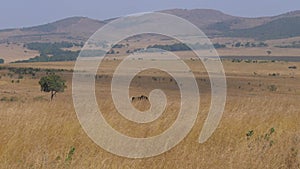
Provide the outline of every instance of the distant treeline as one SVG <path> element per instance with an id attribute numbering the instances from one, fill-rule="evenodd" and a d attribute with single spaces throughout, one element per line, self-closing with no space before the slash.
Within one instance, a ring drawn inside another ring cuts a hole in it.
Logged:
<path id="1" fill-rule="evenodd" d="M 176 44 L 166 45 L 161 45 L 155 44 L 157 45 L 151 45 L 146 48 L 148 49 L 153 48 L 160 49 L 168 51 L 186 51 L 193 50 L 189 47 L 192 47 L 194 49 L 212 49 L 213 46 L 215 49 L 222 48 L 226 48 L 226 45 L 222 44 L 216 43 L 212 45 L 208 44 L 198 44 L 200 43 L 192 44 L 188 45 L 183 43 L 174 43 Z"/>
<path id="2" fill-rule="evenodd" d="M 43 69 L 39 68 L 25 67 L 14 67 L 0 66 L 0 70 L 7 70 L 10 72 L 6 74 L 8 77 L 13 78 L 15 73 L 18 76 L 15 76 L 19 79 L 23 79 L 25 75 L 28 75 L 32 77 L 32 78 L 36 78 L 37 75 L 41 73 L 51 74 L 61 72 L 73 72 L 73 70 L 63 69 Z"/>
<path id="3" fill-rule="evenodd" d="M 78 57 L 79 51 L 74 51 L 64 50 L 61 48 L 70 48 L 74 46 L 78 46 L 82 47 L 83 44 L 79 44 L 67 42 L 63 42 L 57 43 L 59 42 L 53 43 L 41 43 L 36 42 L 32 43 L 26 44 L 23 46 L 31 50 L 35 50 L 39 51 L 40 55 L 33 58 L 28 59 L 28 60 L 17 61 L 14 63 L 34 62 L 42 62 L 61 61 L 74 61 Z"/>
<path id="4" fill-rule="evenodd" d="M 32 42 L 34 43 L 29 43 L 24 45 L 24 47 L 25 47 L 32 50 L 36 50 L 40 51 L 40 50 L 44 52 L 49 52 L 46 50 L 57 49 L 66 48 L 70 48 L 74 46 L 82 46 L 82 44 L 73 43 L 67 42 L 60 42 L 50 43 L 46 43 Z"/>
<path id="5" fill-rule="evenodd" d="M 300 43 L 293 43 L 289 45 L 282 45 L 276 46 L 274 47 L 283 48 L 300 48 Z"/>
<path id="6" fill-rule="evenodd" d="M 243 42 L 237 42 L 233 44 L 232 43 L 232 47 L 240 48 L 241 47 L 249 48 L 252 47 L 268 47 L 268 44 L 263 42 L 256 43 L 254 42 L 250 43 L 252 42 L 241 43 Z"/>

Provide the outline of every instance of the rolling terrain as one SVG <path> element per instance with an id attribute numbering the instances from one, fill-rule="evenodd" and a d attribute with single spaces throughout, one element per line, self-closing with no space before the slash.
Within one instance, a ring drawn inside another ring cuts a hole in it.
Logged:
<path id="1" fill-rule="evenodd" d="M 295 11 L 276 16 L 253 18 L 246 18 L 228 15 L 218 11 L 207 9 L 170 9 L 162 12 L 176 15 L 192 22 L 207 34 L 221 57 L 227 81 L 227 92 L 225 108 L 221 121 L 212 136 L 204 144 L 199 144 L 198 139 L 209 110 L 212 105 L 211 99 L 212 85 L 206 69 L 201 61 L 183 44 L 169 37 L 153 35 L 140 35 L 125 39 L 112 47 L 103 60 L 96 75 L 85 74 L 95 80 L 96 100 L 104 118 L 111 127 L 125 135 L 138 138 L 147 138 L 161 134 L 174 124 L 181 107 L 180 84 L 168 72 L 155 69 L 143 70 L 135 75 L 128 90 L 129 100 L 132 106 L 141 111 L 145 111 L 151 109 L 151 99 L 139 99 L 132 101 L 132 97 L 144 95 L 150 98 L 150 92 L 155 89 L 160 89 L 165 93 L 167 101 L 166 108 L 161 116 L 152 122 L 141 124 L 127 119 L 118 112 L 112 96 L 112 79 L 117 68 L 125 57 L 153 45 L 170 50 L 184 61 L 194 76 L 199 90 L 200 106 L 193 128 L 181 142 L 169 151 L 153 157 L 137 159 L 126 158 L 110 153 L 97 145 L 87 134 L 82 127 L 74 107 L 73 77 L 75 61 L 86 40 L 99 28 L 115 19 L 100 21 L 84 17 L 73 17 L 34 27 L 0 30 L 0 57 L 6 61 L 0 67 L 0 168 L 17 169 L 21 168 L 38 169 L 49 169 L 118 168 L 133 169 L 164 168 L 169 169 L 182 168 L 193 169 L 197 168 L 220 169 L 300 169 L 300 163 L 300 70 L 300 11 Z M 65 80 L 67 88 L 58 94 L 50 102 L 50 93 L 42 92 L 38 80 L 50 74 L 56 74 Z M 161 60 L 139 58 L 130 60 L 139 70 L 141 61 L 147 60 L 151 64 Z M 183 74 L 187 72 L 176 69 L 172 71 Z M 202 52 L 208 55 L 212 52 L 208 49 Z M 86 91 L 90 86 L 83 86 L 82 91 Z M 130 77 L 125 72 L 122 77 Z M 175 60 L 168 60 L 167 65 Z"/>
<path id="2" fill-rule="evenodd" d="M 210 38 L 213 43 L 224 45 L 226 47 L 217 49 L 221 56 L 268 56 L 267 51 L 274 51 L 271 56 L 299 56 L 300 50 L 300 31 L 299 27 L 300 21 L 300 11 L 293 11 L 276 16 L 253 18 L 247 18 L 228 15 L 216 10 L 206 9 L 196 9 L 192 10 L 178 9 L 159 11 L 165 13 L 172 14 L 186 19 L 198 27 Z M 0 58 L 2 58 L 7 62 L 11 62 L 30 59 L 41 54 L 39 51 L 32 51 L 26 47 L 27 44 L 34 43 L 45 43 L 66 42 L 80 44 L 84 44 L 93 33 L 104 25 L 112 21 L 117 18 L 101 21 L 84 17 L 71 17 L 51 23 L 32 27 L 0 30 Z M 133 37 L 127 44 L 131 46 L 123 49 L 119 53 L 125 54 L 128 50 L 133 51 L 140 48 L 145 48 L 150 45 L 161 44 L 173 44 L 174 40 L 158 36 L 146 36 Z M 77 47 L 64 50 L 80 51 L 80 47 Z M 260 43 L 267 44 L 266 46 L 259 46 Z M 140 43 L 143 39 L 146 43 Z"/>
<path id="3" fill-rule="evenodd" d="M 158 12 L 166 13 L 181 17 L 189 21 L 194 24 L 206 33 L 210 37 L 220 36 L 223 37 L 243 37 L 247 36 L 242 33 L 250 34 L 252 31 L 256 31 L 249 37 L 254 38 L 258 38 L 267 40 L 272 39 L 283 39 L 289 37 L 299 36 L 299 23 L 300 11 L 294 11 L 276 16 L 255 18 L 247 18 L 228 15 L 216 10 L 206 9 L 196 9 L 192 10 L 176 9 L 160 11 Z M 72 17 L 64 19 L 55 22 L 32 27 L 0 30 L 0 42 L 4 43 L 9 42 L 27 43 L 35 41 L 73 41 L 85 41 L 97 30 L 107 23 L 112 21 L 115 19 L 108 19 L 104 21 L 101 21 L 84 17 Z M 267 31 L 271 30 L 272 34 L 277 34 L 277 36 L 262 36 Z M 284 28 L 290 28 L 283 33 L 282 32 Z"/>
<path id="4" fill-rule="evenodd" d="M 289 168 L 296 169 L 300 167 L 299 120 L 300 115 L 298 101 L 300 96 L 299 79 L 299 70 L 288 69 L 289 65 L 300 67 L 300 63 L 278 62 L 264 62 L 254 63 L 223 61 L 224 68 L 227 76 L 227 88 L 228 92 L 225 110 L 221 121 L 217 129 L 210 139 L 203 144 L 199 144 L 197 140 L 207 114 L 210 103 L 210 83 L 204 68 L 199 61 L 184 60 L 195 73 L 201 96 L 199 114 L 192 130 L 184 140 L 170 151 L 154 157 L 142 159 L 132 159 L 120 157 L 107 152 L 95 144 L 84 132 L 77 118 L 72 101 L 72 69 L 75 62 L 31 63 L 10 64 L 1 66 L 0 101 L 1 111 L 0 126 L 1 140 L 0 151 L 0 168 L 117 168 L 217 168 L 221 167 L 226 168 Z M 136 96 L 141 94 L 148 95 L 153 88 L 161 88 L 167 96 L 168 102 L 164 114 L 154 122 L 143 124 L 134 123 L 123 118 L 116 110 L 110 94 L 110 86 L 111 76 L 120 60 L 106 60 L 97 75 L 96 84 L 97 100 L 103 115 L 110 125 L 120 132 L 130 136 L 144 138 L 160 134 L 172 124 L 177 116 L 180 105 L 179 92 L 176 83 L 169 80 L 170 76 L 162 71 L 147 71 L 139 73 L 133 80 L 129 91 L 131 96 Z M 42 93 L 38 84 L 38 79 L 52 69 L 66 80 L 67 88 L 64 93 L 60 93 L 50 102 L 50 93 Z M 149 101 L 137 101 L 132 103 L 138 110 L 147 110 L 149 106 Z M 34 74 L 30 73 L 23 74 L 13 73 L 20 68 L 33 68 Z"/>

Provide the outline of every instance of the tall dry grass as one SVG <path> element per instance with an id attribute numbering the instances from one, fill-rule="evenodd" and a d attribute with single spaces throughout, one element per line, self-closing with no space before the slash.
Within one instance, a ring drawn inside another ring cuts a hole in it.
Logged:
<path id="1" fill-rule="evenodd" d="M 270 77 L 264 74 L 268 72 L 260 69 L 261 77 L 253 76 L 252 72 L 258 70 L 248 65 L 244 66 L 241 72 L 235 72 L 235 67 L 229 63 L 225 67 L 228 71 L 228 95 L 226 107 L 221 121 L 217 129 L 210 139 L 203 144 L 199 144 L 197 141 L 210 105 L 210 96 L 206 90 L 209 85 L 204 82 L 199 81 L 202 93 L 199 114 L 195 125 L 192 130 L 182 142 L 169 151 L 158 156 L 142 159 L 130 159 L 117 156 L 105 151 L 90 140 L 81 127 L 75 113 L 71 96 L 70 77 L 67 77 L 69 86 L 65 93 L 59 93 L 54 101 L 50 102 L 48 94 L 41 93 L 36 79 L 25 78 L 18 84 L 11 84 L 9 78 L 2 78 L 1 88 L 1 97 L 15 97 L 19 99 L 12 101 L 0 101 L 0 168 L 79 168 L 197 168 L 239 168 L 243 169 L 256 168 L 300 168 L 300 112 L 298 78 L 288 78 L 289 72 L 281 72 L 287 76 L 277 77 Z M 147 137 L 158 134 L 168 128 L 175 118 L 179 106 L 176 91 L 165 89 L 170 96 L 166 113 L 159 119 L 148 125 L 138 125 L 124 119 L 117 113 L 105 87 L 97 91 L 98 101 L 106 119 L 117 130 L 132 136 L 141 137 Z M 143 92 L 142 88 L 132 87 L 131 94 L 136 95 Z M 146 109 L 148 103 L 133 103 L 139 109 Z M 269 91 L 267 85 L 274 84 L 278 86 L 278 91 Z M 246 133 L 251 130 L 255 131 L 251 137 L 247 137 Z M 275 129 L 274 133 L 267 135 L 271 128 Z M 286 67 L 279 64 L 278 66 Z"/>

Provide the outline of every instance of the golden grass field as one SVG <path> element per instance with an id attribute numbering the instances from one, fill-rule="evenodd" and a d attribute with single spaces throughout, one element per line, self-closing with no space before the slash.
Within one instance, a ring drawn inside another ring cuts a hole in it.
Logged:
<path id="1" fill-rule="evenodd" d="M 14 44 L 10 43 L 12 44 L 0 44 L 0 49 L 1 53 L 0 54 L 0 58 L 4 59 L 6 63 L 7 63 L 19 60 L 25 60 L 31 58 L 32 58 L 39 55 L 39 52 L 37 51 L 30 50 L 26 48 L 23 47 L 23 44 Z"/>
<path id="2" fill-rule="evenodd" d="M 67 80 L 67 88 L 64 93 L 59 93 L 51 103 L 49 93 L 41 93 L 38 81 L 46 72 L 38 73 L 34 79 L 31 75 L 25 75 L 17 84 L 16 81 L 19 75 L 7 76 L 8 70 L 1 70 L 0 89 L 0 168 L 44 168 L 48 169 L 63 168 L 81 169 L 86 168 L 175 168 L 212 168 L 247 169 L 266 168 L 275 169 L 300 168 L 300 85 L 300 63 L 281 62 L 253 63 L 234 63 L 230 61 L 222 61 L 227 77 L 227 100 L 224 114 L 217 129 L 205 144 L 198 144 L 198 138 L 210 105 L 210 84 L 207 74 L 199 61 L 186 60 L 187 64 L 191 67 L 197 79 L 201 97 L 200 108 L 197 120 L 192 130 L 182 142 L 169 151 L 154 157 L 142 159 L 131 159 L 117 156 L 106 151 L 95 144 L 85 133 L 79 123 L 73 106 L 71 86 L 72 72 L 61 72 L 57 73 Z M 148 95 L 150 90 L 160 86 L 166 94 L 168 99 L 167 107 L 162 117 L 155 121 L 148 124 L 137 124 L 124 119 L 115 110 L 109 91 L 112 72 L 119 62 L 118 60 L 105 60 L 103 70 L 98 71 L 99 75 L 106 74 L 96 81 L 98 103 L 105 118 L 115 129 L 130 136 L 141 137 L 147 137 L 159 134 L 170 126 L 175 119 L 178 112 L 179 104 L 178 86 L 166 79 L 170 78 L 168 74 L 161 72 L 144 72 L 134 79 L 130 88 L 130 94 L 134 96 L 142 94 Z M 64 69 L 72 70 L 75 62 L 56 62 L 54 63 L 7 64 L 3 66 L 16 67 L 26 67 Z M 147 100 L 133 103 L 138 109 L 144 110 L 150 106 Z M 246 133 L 251 130 L 255 131 L 253 135 L 247 139 Z M 158 81 L 150 81 L 153 76 L 162 79 Z M 295 70 L 288 69 L 289 66 L 298 66 Z M 276 131 L 268 136 L 272 127 Z M 280 75 L 268 76 L 273 73 Z M 75 147 L 74 153 L 70 150 Z"/>

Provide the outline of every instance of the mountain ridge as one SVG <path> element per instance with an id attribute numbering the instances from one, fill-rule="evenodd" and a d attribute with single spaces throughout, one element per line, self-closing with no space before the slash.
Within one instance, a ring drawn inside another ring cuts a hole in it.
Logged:
<path id="1" fill-rule="evenodd" d="M 255 32 L 260 29 L 263 32 L 268 32 L 265 29 L 269 28 L 276 21 L 290 20 L 291 22 L 285 23 L 285 24 L 293 26 L 296 24 L 290 23 L 296 21 L 288 18 L 300 17 L 300 10 L 287 12 L 276 16 L 268 16 L 252 18 L 229 15 L 220 11 L 212 9 L 170 9 L 157 12 L 172 14 L 186 19 L 198 27 L 210 37 L 249 37 L 247 36 L 243 36 L 244 33 L 249 35 L 253 38 L 265 40 L 268 39 L 272 39 L 272 34 L 276 35 L 282 33 L 282 29 L 275 30 L 278 28 L 273 27 L 273 33 L 267 37 L 262 37 L 264 33 L 247 33 L 250 32 Z M 79 42 L 86 41 L 94 32 L 107 23 L 118 18 L 112 18 L 102 21 L 85 17 L 75 16 L 77 17 L 70 17 L 49 23 L 31 27 L 10 29 L 0 30 L 0 43 L 9 42 L 22 42 L 20 43 L 39 41 L 63 41 L 61 40 Z M 277 39 L 300 35 L 300 29 L 290 29 L 295 32 L 285 32 L 285 34 L 281 36 L 273 36 Z M 280 23 L 274 25 L 280 25 Z M 236 32 L 238 33 L 231 33 Z"/>

